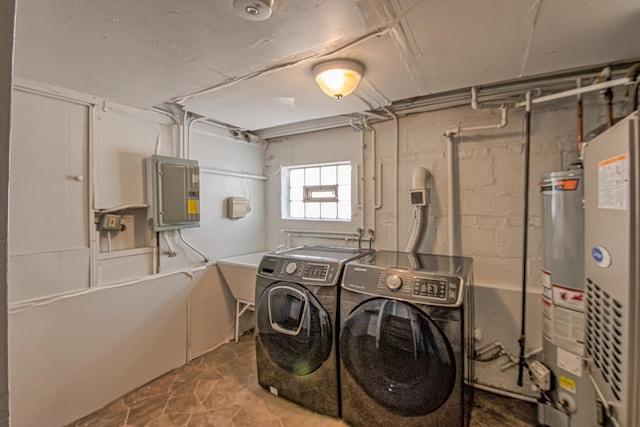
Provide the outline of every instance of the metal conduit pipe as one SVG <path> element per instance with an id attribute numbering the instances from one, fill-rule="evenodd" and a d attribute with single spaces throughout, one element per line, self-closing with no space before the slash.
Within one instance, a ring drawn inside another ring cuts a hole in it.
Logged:
<path id="1" fill-rule="evenodd" d="M 178 147 L 181 147 L 183 143 L 183 129 L 182 125 L 177 117 L 172 114 L 168 112 L 155 107 L 153 107 L 149 110 L 163 115 L 164 115 L 168 117 L 175 123 L 178 128 Z"/>
<path id="2" fill-rule="evenodd" d="M 523 236 L 522 259 L 522 280 L 521 335 L 518 341 L 520 348 L 517 386 L 523 386 L 523 376 L 524 370 L 527 365 L 525 354 L 526 334 L 526 304 L 527 298 L 526 294 L 527 288 L 527 277 L 528 235 L 529 205 L 529 191 L 530 151 L 531 121 L 531 91 L 526 93 L 527 104 L 525 114 L 525 131 L 524 154 L 524 186 L 523 221 Z"/>
<path id="3" fill-rule="evenodd" d="M 203 259 L 205 264 L 209 262 L 209 257 L 200 250 L 186 240 L 185 239 L 182 234 L 182 229 L 178 229 L 178 234 L 181 241 L 187 246 L 202 257 Z"/>
<path id="4" fill-rule="evenodd" d="M 184 144 L 184 150 L 185 158 L 190 159 L 190 145 L 191 131 L 191 127 L 194 123 L 207 121 L 208 120 L 204 117 L 201 117 L 190 120 L 186 126 L 186 140 Z"/>
<path id="5" fill-rule="evenodd" d="M 445 133 L 447 140 L 446 150 L 447 154 L 447 189 L 448 193 L 447 206 L 447 224 L 449 247 L 449 256 L 455 256 L 455 239 L 454 216 L 454 164 L 453 157 L 454 133 Z"/>

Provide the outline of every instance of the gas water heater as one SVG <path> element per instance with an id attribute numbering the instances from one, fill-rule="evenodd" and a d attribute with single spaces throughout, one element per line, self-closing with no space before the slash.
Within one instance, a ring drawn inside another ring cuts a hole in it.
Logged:
<path id="1" fill-rule="evenodd" d="M 538 406 L 538 422 L 554 427 L 587 426 L 596 419 L 593 388 L 583 369 L 583 360 L 585 352 L 585 308 L 584 269 L 584 226 L 583 197 L 584 191 L 583 172 L 579 164 L 574 164 L 569 170 L 549 173 L 543 176 L 540 185 L 542 200 L 543 260 L 541 273 L 543 322 L 543 344 L 544 366 L 534 362 L 532 369 L 534 380 L 541 389 L 542 397 Z"/>

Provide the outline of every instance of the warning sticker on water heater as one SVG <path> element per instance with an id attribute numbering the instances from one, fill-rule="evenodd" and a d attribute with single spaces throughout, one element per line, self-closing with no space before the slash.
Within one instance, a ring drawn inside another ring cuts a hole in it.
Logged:
<path id="1" fill-rule="evenodd" d="M 555 305 L 577 311 L 584 312 L 585 306 L 584 291 L 580 290 L 567 288 L 554 284 L 553 287 L 553 301 Z"/>
<path id="2" fill-rule="evenodd" d="M 598 208 L 604 209 L 627 210 L 629 203 L 629 157 L 626 153 L 602 161 L 598 163 Z"/>

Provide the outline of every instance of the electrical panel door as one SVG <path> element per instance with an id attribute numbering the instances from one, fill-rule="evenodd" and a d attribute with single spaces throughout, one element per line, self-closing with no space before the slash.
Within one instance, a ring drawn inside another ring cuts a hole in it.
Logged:
<path id="1" fill-rule="evenodd" d="M 199 169 L 197 161 L 155 155 L 147 160 L 148 192 L 149 203 L 152 208 L 151 228 L 155 231 L 161 231 L 192 227 L 198 227 L 200 218 L 199 201 Z"/>

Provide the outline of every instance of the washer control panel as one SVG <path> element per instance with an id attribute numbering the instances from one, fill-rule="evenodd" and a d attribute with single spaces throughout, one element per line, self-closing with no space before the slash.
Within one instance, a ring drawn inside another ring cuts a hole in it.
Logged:
<path id="1" fill-rule="evenodd" d="M 258 273 L 263 276 L 300 283 L 323 285 L 333 285 L 337 284 L 340 267 L 338 263 L 324 262 L 309 262 L 302 260 L 265 256 L 262 261 L 259 267 Z"/>

